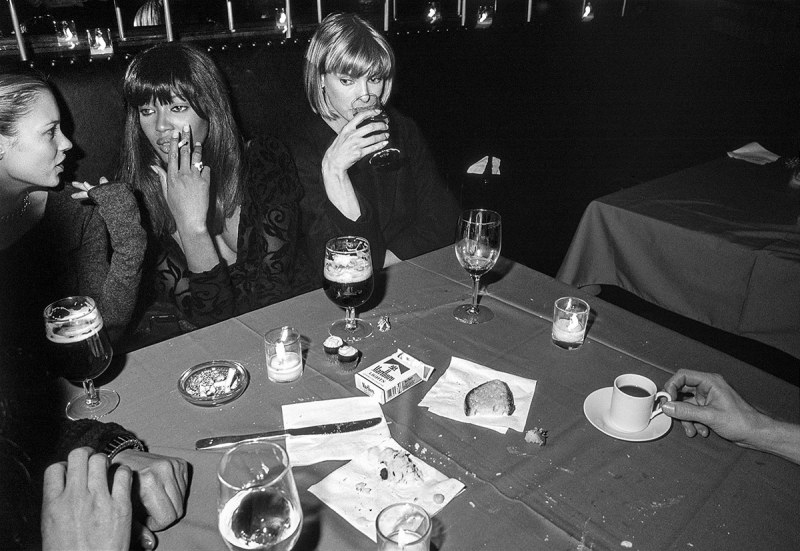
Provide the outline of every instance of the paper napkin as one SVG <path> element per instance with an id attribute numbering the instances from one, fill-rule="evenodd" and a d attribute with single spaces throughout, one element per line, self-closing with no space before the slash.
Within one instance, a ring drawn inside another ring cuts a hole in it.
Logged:
<path id="1" fill-rule="evenodd" d="M 367 396 L 290 404 L 282 406 L 284 428 L 296 428 L 322 424 L 334 423 L 379 417 L 383 419 L 378 425 L 355 432 L 295 437 L 286 438 L 287 452 L 293 466 L 307 465 L 329 460 L 350 460 L 363 449 L 373 446 L 391 436 L 380 406 L 374 399 Z"/>
<path id="2" fill-rule="evenodd" d="M 779 156 L 769 151 L 756 142 L 751 142 L 740 148 L 727 153 L 729 157 L 746 161 L 752 163 L 762 165 L 776 161 L 779 157 Z"/>
<path id="3" fill-rule="evenodd" d="M 428 408 L 431 413 L 456 420 L 488 428 L 504 434 L 510 428 L 520 432 L 524 431 L 529 411 L 536 386 L 536 381 L 494 370 L 464 359 L 453 357 L 448 368 L 419 404 L 419 406 Z M 500 379 L 508 384 L 513 394 L 516 409 L 511 416 L 467 416 L 464 412 L 464 398 L 472 388 L 494 379 Z"/>
<path id="4" fill-rule="evenodd" d="M 333 472 L 321 481 L 308 489 L 351 524 L 374 541 L 376 540 L 375 520 L 380 511 L 387 506 L 399 502 L 412 502 L 424 508 L 432 517 L 464 489 L 464 484 L 455 479 L 449 478 L 417 457 L 409 454 L 409 458 L 421 473 L 421 481 L 406 485 L 383 480 L 380 476 L 381 465 L 375 457 L 377 451 L 362 448 L 362 452 L 350 462 Z M 378 450 L 389 447 L 404 453 L 409 453 L 390 437 L 377 445 Z"/>

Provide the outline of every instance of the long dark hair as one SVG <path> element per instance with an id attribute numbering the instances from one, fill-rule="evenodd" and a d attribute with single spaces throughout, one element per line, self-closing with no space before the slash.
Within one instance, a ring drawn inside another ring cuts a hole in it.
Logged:
<path id="1" fill-rule="evenodd" d="M 241 202 L 241 182 L 244 172 L 242 165 L 242 139 L 234 119 L 227 87 L 222 73 L 207 54 L 188 44 L 172 42 L 157 45 L 137 55 L 129 66 L 124 79 L 123 92 L 126 105 L 126 120 L 117 179 L 131 183 L 141 194 L 144 200 L 151 229 L 157 235 L 167 235 L 176 232 L 175 222 L 165 200 L 159 179 L 149 166 L 163 164 L 142 130 L 139 120 L 139 108 L 149 102 L 170 103 L 174 94 L 188 102 L 197 115 L 209 123 L 208 135 L 203 145 L 203 162 L 211 168 L 210 208 L 208 215 L 208 227 L 211 234 L 219 234 L 224 230 L 225 218 L 230 217 Z"/>

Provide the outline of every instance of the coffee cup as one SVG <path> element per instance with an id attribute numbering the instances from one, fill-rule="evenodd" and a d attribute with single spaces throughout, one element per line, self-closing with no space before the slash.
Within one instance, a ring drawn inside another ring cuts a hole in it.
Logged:
<path id="1" fill-rule="evenodd" d="M 612 391 L 611 402 L 608 417 L 608 421 L 620 431 L 629 432 L 638 432 L 644 430 L 654 417 L 662 413 L 660 398 L 671 400 L 671 396 L 666 392 L 662 391 L 658 392 L 656 384 L 646 377 L 636 374 L 622 374 L 615 379 Z"/>

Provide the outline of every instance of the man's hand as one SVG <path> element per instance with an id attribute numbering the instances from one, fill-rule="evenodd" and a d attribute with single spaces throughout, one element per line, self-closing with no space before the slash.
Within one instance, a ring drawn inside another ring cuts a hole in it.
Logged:
<path id="1" fill-rule="evenodd" d="M 94 453 L 90 448 L 78 448 L 70 453 L 66 464 L 62 462 L 49 466 L 45 472 L 43 484 L 43 502 L 41 526 L 44 551 L 67 549 L 76 551 L 109 550 L 128 550 L 131 542 L 132 510 L 131 496 L 132 477 L 130 469 L 123 467 L 117 468 L 109 489 L 107 455 Z"/>
<path id="2" fill-rule="evenodd" d="M 130 449 L 121 452 L 114 457 L 113 463 L 127 467 L 133 472 L 134 482 L 134 492 L 146 512 L 147 518 L 141 519 L 148 529 L 155 531 L 163 530 L 184 515 L 184 503 L 188 486 L 188 465 L 184 459 L 157 455 L 136 450 Z"/>

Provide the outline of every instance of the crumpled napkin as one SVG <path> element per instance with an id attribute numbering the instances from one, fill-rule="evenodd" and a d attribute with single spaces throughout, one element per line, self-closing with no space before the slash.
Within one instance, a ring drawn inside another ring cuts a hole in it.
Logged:
<path id="1" fill-rule="evenodd" d="M 467 170 L 467 174 L 486 174 L 490 173 L 494 175 L 500 175 L 500 166 L 501 160 L 496 157 L 485 156 L 480 160 L 472 165 Z M 490 172 L 487 171 L 487 165 L 490 169 Z M 489 163 L 491 158 L 491 164 Z"/>
<path id="2" fill-rule="evenodd" d="M 756 142 L 751 142 L 740 148 L 727 153 L 729 157 L 746 161 L 752 163 L 762 165 L 776 161 L 780 156 L 771 152 Z"/>
<path id="3" fill-rule="evenodd" d="M 520 432 L 524 430 L 537 381 L 494 370 L 461 358 L 452 357 L 450 365 L 445 373 L 430 390 L 419 404 L 420 407 L 427 407 L 431 413 L 456 420 L 488 428 L 504 434 L 510 428 Z M 514 396 L 515 410 L 511 416 L 467 416 L 464 412 L 464 401 L 466 395 L 472 388 L 494 379 L 500 379 L 508 384 Z"/>
<path id="4" fill-rule="evenodd" d="M 421 483 L 406 485 L 388 483 L 380 478 L 380 463 L 374 458 L 375 452 L 362 448 L 362 452 L 350 462 L 330 474 L 320 482 L 310 487 L 310 491 L 351 524 L 367 536 L 376 541 L 375 520 L 382 509 L 392 504 L 400 502 L 412 502 L 424 508 L 432 517 L 465 488 L 464 484 L 455 479 L 449 478 L 414 455 L 409 454 L 411 460 L 421 472 L 422 479 Z M 389 438 L 378 444 L 379 449 L 387 447 L 403 452 L 409 453 L 393 439 Z"/>
<path id="5" fill-rule="evenodd" d="M 391 436 L 380 405 L 370 396 L 346 398 L 282 405 L 284 428 L 297 428 L 315 425 L 381 417 L 383 422 L 370 428 L 348 433 L 290 437 L 286 439 L 287 452 L 293 466 L 307 465 L 329 460 L 350 460 L 363 449 L 373 446 Z"/>

